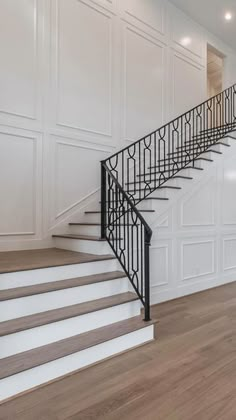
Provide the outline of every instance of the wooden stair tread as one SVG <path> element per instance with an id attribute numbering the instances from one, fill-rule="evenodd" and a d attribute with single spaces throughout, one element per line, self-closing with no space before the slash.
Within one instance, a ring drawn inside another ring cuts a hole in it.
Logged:
<path id="1" fill-rule="evenodd" d="M 155 212 L 155 210 L 143 209 L 139 209 L 139 212 L 142 213 L 151 213 Z M 100 211 L 86 211 L 85 214 L 99 214 L 102 212 Z"/>
<path id="2" fill-rule="evenodd" d="M 0 323 L 0 336 L 4 336 L 29 329 L 56 322 L 82 315 L 115 306 L 133 301 L 138 299 L 137 295 L 131 292 L 127 292 L 121 294 L 107 297 L 95 300 L 61 308 L 56 309 L 34 314 L 19 318 L 6 321 Z"/>
<path id="3" fill-rule="evenodd" d="M 230 145 L 222 141 L 215 141 L 217 142 L 209 141 L 209 140 L 205 142 L 200 143 L 202 142 L 194 141 L 193 143 L 189 142 L 186 142 L 183 146 L 179 146 L 175 148 L 178 150 L 183 150 L 187 152 L 193 150 L 206 146 L 209 147 L 213 147 L 217 145 L 222 145 L 228 147 L 230 147 Z M 190 147 L 193 145 L 195 147 Z M 188 146 L 187 148 L 185 147 Z"/>
<path id="4" fill-rule="evenodd" d="M 192 166 L 187 166 L 185 167 L 180 169 L 179 172 L 181 170 L 185 170 L 190 169 L 203 171 L 205 169 L 203 168 Z"/>
<path id="5" fill-rule="evenodd" d="M 183 158 L 191 156 L 193 151 L 198 151 L 198 148 L 195 148 L 191 150 L 182 150 L 182 152 L 179 151 L 171 153 L 170 156 L 174 157 L 178 158 L 177 157 L 181 156 Z M 209 145 L 206 150 L 199 151 L 200 154 L 211 153 L 221 154 L 223 153 L 217 150 L 211 149 L 209 148 L 215 145 L 213 144 L 214 145 Z M 183 153 L 186 153 L 187 155 L 188 156 L 184 156 Z M 199 146 L 199 150 L 201 147 L 203 146 Z"/>
<path id="6" fill-rule="evenodd" d="M 213 160 L 209 158 L 199 157 L 195 159 L 197 161 L 201 160 L 211 162 L 213 162 Z"/>
<path id="7" fill-rule="evenodd" d="M 56 291 L 62 290 L 75 287 L 93 284 L 116 279 L 125 278 L 126 274 L 120 271 L 114 271 L 110 272 L 92 275 L 51 282 L 33 285 L 15 288 L 4 290 L 0 290 L 0 301 L 2 301 L 35 295 L 40 294 Z"/>
<path id="8" fill-rule="evenodd" d="M 168 189 L 181 190 L 182 188 L 178 186 L 173 186 L 166 185 L 157 187 L 159 189 Z"/>
<path id="9" fill-rule="evenodd" d="M 0 379 L 2 379 L 35 367 L 61 358 L 89 348 L 132 332 L 154 324 L 156 321 L 151 321 L 147 322 L 143 321 L 141 317 L 139 316 L 122 321 L 84 333 L 71 337 L 43 346 L 14 355 L 0 360 Z"/>
<path id="10" fill-rule="evenodd" d="M 112 255 L 97 255 L 66 250 L 55 248 L 49 248 L 47 249 L 28 250 L 22 251 L 18 251 L 0 252 L 0 274 L 21 271 L 25 271 L 46 268 L 69 265 L 93 262 L 114 259 L 116 258 Z"/>
<path id="11" fill-rule="evenodd" d="M 189 180 L 193 180 L 193 177 L 180 175 L 175 175 L 177 176 L 173 176 L 173 180 L 174 178 L 177 179 L 182 179 Z"/>
<path id="12" fill-rule="evenodd" d="M 219 131 L 221 130 L 233 128 L 236 128 L 236 123 L 232 122 L 233 123 L 229 123 L 218 126 L 208 128 L 204 130 L 201 130 L 200 133 L 203 133 L 211 131 L 219 130 Z"/>
<path id="13" fill-rule="evenodd" d="M 134 194 L 141 192 L 152 193 L 156 190 L 162 188 L 160 187 L 155 187 L 157 188 L 151 187 L 150 187 L 148 183 L 144 186 L 145 187 L 141 189 L 137 188 L 136 190 L 131 190 L 131 189 L 126 191 L 127 195 L 128 194 L 136 195 Z M 178 188 L 177 187 L 174 189 L 179 189 L 179 188 L 182 189 L 180 187 Z M 170 188 L 168 187 L 162 187 L 165 188 Z M 152 190 L 153 188 L 153 192 Z M 142 199 L 143 201 L 143 198 Z"/>
<path id="14" fill-rule="evenodd" d="M 149 172 L 137 175 L 137 177 L 145 177 L 149 178 L 153 176 L 151 175 L 162 175 L 169 171 L 168 170 L 164 172 Z M 181 171 L 177 172 L 177 174 L 172 177 L 172 179 L 178 178 L 193 179 L 192 177 L 182 175 L 178 175 L 178 174 Z M 170 178 L 166 177 L 165 181 L 166 183 L 169 179 Z M 153 178 L 153 180 L 155 180 L 158 178 Z M 141 180 L 140 182 L 145 182 Z M 187 168 L 190 169 L 192 168 Z"/>
<path id="15" fill-rule="evenodd" d="M 106 239 L 104 239 L 98 236 L 87 235 L 75 234 L 55 234 L 51 236 L 55 238 L 62 238 L 75 239 L 86 240 L 102 242 L 106 241 Z"/>
<path id="16" fill-rule="evenodd" d="M 88 223 L 84 222 L 78 222 L 80 223 L 75 222 L 71 222 L 70 224 L 69 222 L 69 226 L 101 226 L 101 224 L 100 223 L 86 222 Z"/>
<path id="17" fill-rule="evenodd" d="M 209 149 L 201 153 L 205 153 L 209 152 L 217 154 L 223 154 L 223 153 L 217 150 L 211 149 Z"/>
<path id="18" fill-rule="evenodd" d="M 163 201 L 167 201 L 170 199 L 167 197 L 147 197 L 143 199 L 146 200 L 158 200 Z"/>

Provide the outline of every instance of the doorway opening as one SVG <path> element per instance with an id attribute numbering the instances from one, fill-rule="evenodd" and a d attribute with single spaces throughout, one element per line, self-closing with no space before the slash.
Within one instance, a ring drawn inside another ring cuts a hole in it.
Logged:
<path id="1" fill-rule="evenodd" d="M 209 98 L 218 94 L 223 90 L 223 86 L 224 66 L 224 55 L 211 46 L 209 44 L 207 47 L 207 90 L 208 96 Z"/>

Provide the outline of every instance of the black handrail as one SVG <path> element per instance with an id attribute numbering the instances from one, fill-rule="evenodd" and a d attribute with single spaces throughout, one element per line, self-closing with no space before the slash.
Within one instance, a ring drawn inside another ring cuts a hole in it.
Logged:
<path id="1" fill-rule="evenodd" d="M 134 145 L 143 141 L 144 139 L 149 137 L 155 134 L 156 132 L 164 129 L 171 124 L 173 124 L 181 118 L 186 116 L 188 114 L 212 100 L 216 99 L 220 96 L 228 91 L 233 88 L 235 92 L 236 88 L 236 84 L 233 84 L 233 85 L 219 93 L 204 101 L 198 105 L 189 110 L 177 117 L 173 119 L 156 130 L 146 135 L 140 139 L 133 142 L 132 143 L 132 144 L 125 147 L 121 149 L 117 152 L 105 159 L 104 162 L 108 161 L 112 158 L 116 156 L 118 154 L 128 149 Z"/>
<path id="2" fill-rule="evenodd" d="M 145 320 L 150 319 L 150 286 L 149 249 L 152 232 L 136 205 L 164 184 L 168 180 L 172 178 L 182 169 L 190 165 L 194 167 L 200 155 L 205 152 L 220 139 L 236 129 L 236 85 L 234 84 L 219 94 L 203 102 L 162 127 L 119 151 L 102 162 L 101 211 L 101 236 L 107 239 L 145 308 Z"/>
<path id="3" fill-rule="evenodd" d="M 116 256 L 144 306 L 146 321 L 150 320 L 150 279 L 149 256 L 149 250 L 152 234 L 152 230 L 146 221 L 130 199 L 128 195 L 122 188 L 104 161 L 101 161 L 101 176 L 102 182 L 101 193 L 101 216 L 102 220 L 101 225 L 101 237 L 108 240 Z M 142 237 L 144 241 L 144 245 L 138 242 Z M 136 240 L 136 246 L 135 251 L 132 249 Z M 135 269 L 134 264 L 136 264 L 137 271 Z"/>

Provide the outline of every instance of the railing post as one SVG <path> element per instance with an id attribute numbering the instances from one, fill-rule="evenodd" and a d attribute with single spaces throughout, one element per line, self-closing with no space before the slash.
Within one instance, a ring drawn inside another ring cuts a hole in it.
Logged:
<path id="1" fill-rule="evenodd" d="M 146 321 L 150 321 L 150 270 L 150 246 L 152 233 L 145 229 L 145 234 L 144 238 L 145 246 L 144 251 L 145 271 L 144 275 L 145 287 L 145 306 L 144 311 L 145 309 L 145 315 L 144 320 Z"/>
<path id="2" fill-rule="evenodd" d="M 106 238 L 106 195 L 106 170 L 103 161 L 101 163 L 101 238 L 104 239 Z"/>

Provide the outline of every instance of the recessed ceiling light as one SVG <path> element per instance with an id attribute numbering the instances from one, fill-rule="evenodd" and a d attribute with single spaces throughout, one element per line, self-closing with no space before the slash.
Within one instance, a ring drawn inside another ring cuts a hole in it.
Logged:
<path id="1" fill-rule="evenodd" d="M 225 20 L 229 21 L 230 20 L 232 19 L 232 14 L 229 12 L 228 11 L 225 15 Z"/>
<path id="2" fill-rule="evenodd" d="M 182 45 L 186 47 L 190 45 L 192 41 L 190 37 L 185 37 L 183 38 L 182 38 L 180 42 L 181 44 Z"/>

